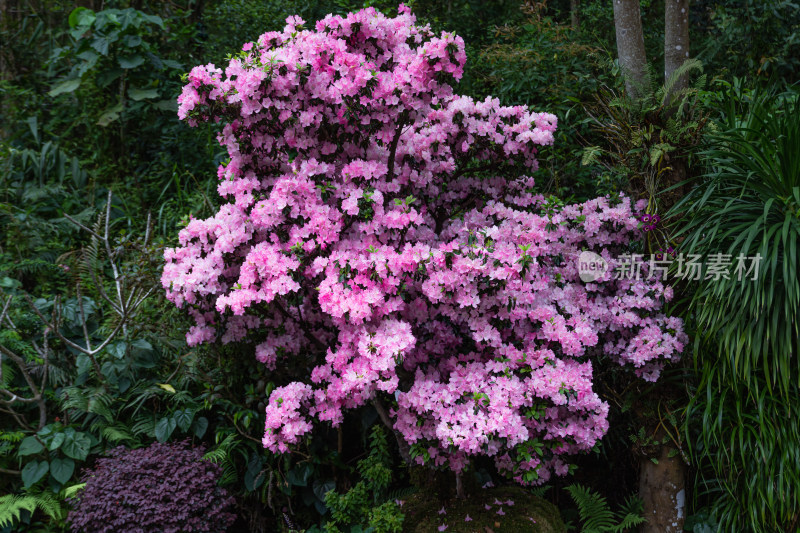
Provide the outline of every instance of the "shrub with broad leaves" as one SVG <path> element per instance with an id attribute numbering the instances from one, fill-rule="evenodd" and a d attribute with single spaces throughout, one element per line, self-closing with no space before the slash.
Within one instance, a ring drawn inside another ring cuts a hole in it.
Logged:
<path id="1" fill-rule="evenodd" d="M 224 489 L 217 486 L 221 471 L 220 467 L 202 459 L 203 448 L 189 448 L 187 443 L 153 443 L 150 447 L 130 450 L 120 446 L 108 452 L 108 457 L 98 459 L 95 469 L 84 471 L 85 488 L 69 501 L 73 507 L 68 519 L 73 531 L 80 532 L 106 533 L 123 531 L 131 533 L 153 533 L 225 532 L 236 518 L 230 511 L 235 501 Z"/>
<path id="2" fill-rule="evenodd" d="M 211 65 L 193 68 L 180 99 L 179 116 L 194 125 L 204 121 L 222 121 L 220 139 L 231 159 L 219 168 L 219 193 L 227 201 L 213 218 L 192 221 L 180 233 L 180 245 L 167 251 L 162 282 L 169 298 L 192 314 L 197 324 L 186 334 L 189 344 L 218 341 L 252 343 L 256 357 L 285 381 L 270 394 L 263 444 L 274 452 L 285 452 L 320 423 L 341 425 L 344 411 L 373 402 L 385 415 L 418 462 L 461 471 L 475 455 L 493 456 L 499 469 L 520 483 L 537 483 L 568 471 L 568 455 L 591 449 L 607 430 L 607 406 L 592 389 L 592 358 L 607 357 L 653 381 L 666 360 L 675 359 L 686 341 L 681 322 L 661 312 L 672 291 L 659 280 L 612 275 L 618 259 L 640 235 L 633 205 L 625 197 L 603 198 L 568 206 L 537 195 L 531 174 L 537 169 L 536 151 L 553 143 L 557 120 L 552 114 L 501 106 L 496 98 L 479 101 L 453 93 L 466 59 L 462 39 L 449 33 L 435 35 L 401 4 L 398 17 L 389 18 L 371 8 L 344 16 L 327 16 L 310 29 L 297 17 L 290 17 L 284 31 L 267 33 L 243 48 L 224 70 Z M 591 284 L 579 280 L 577 255 L 587 249 L 602 255 L 612 268 Z"/>

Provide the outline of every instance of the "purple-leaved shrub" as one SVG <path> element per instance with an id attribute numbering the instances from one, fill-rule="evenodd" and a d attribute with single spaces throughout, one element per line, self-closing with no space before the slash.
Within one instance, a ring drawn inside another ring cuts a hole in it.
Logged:
<path id="1" fill-rule="evenodd" d="M 72 531 L 100 533 L 110 532 L 149 533 L 225 532 L 235 519 L 235 515 L 229 512 L 235 501 L 224 489 L 217 486 L 221 467 L 202 459 L 203 448 L 191 448 L 185 443 L 154 443 L 148 447 L 132 450 L 120 446 L 108 452 L 108 457 L 99 459 L 94 470 L 85 470 L 83 480 L 87 486 L 74 498 L 69 500 L 74 509 L 68 514 Z"/>

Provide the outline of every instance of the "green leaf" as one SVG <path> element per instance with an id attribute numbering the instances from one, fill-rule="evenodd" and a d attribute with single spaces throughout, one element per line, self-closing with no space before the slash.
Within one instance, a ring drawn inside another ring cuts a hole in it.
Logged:
<path id="1" fill-rule="evenodd" d="M 207 418 L 201 416 L 196 419 L 195 420 L 192 425 L 193 431 L 196 437 L 201 438 L 203 437 L 207 430 L 209 425 L 209 422 Z"/>
<path id="2" fill-rule="evenodd" d="M 94 49 L 99 53 L 104 56 L 108 55 L 109 46 L 112 41 L 108 36 L 102 36 L 102 35 L 94 38 L 91 43 L 90 46 Z"/>
<path id="3" fill-rule="evenodd" d="M 162 18 L 156 15 L 151 15 L 140 12 L 140 15 L 143 20 L 157 25 L 162 29 L 166 29 L 164 22 Z"/>
<path id="4" fill-rule="evenodd" d="M 33 461 L 25 465 L 21 472 L 21 477 L 25 488 L 29 488 L 44 477 L 49 470 L 49 464 L 46 460 L 41 462 Z"/>
<path id="5" fill-rule="evenodd" d="M 54 479 L 64 485 L 73 475 L 75 468 L 75 462 L 69 458 L 56 458 L 51 461 L 50 466 L 50 472 Z"/>
<path id="6" fill-rule="evenodd" d="M 309 479 L 313 471 L 313 466 L 307 463 L 297 466 L 289 471 L 287 475 L 287 480 L 290 485 L 295 486 L 299 486 L 306 487 Z"/>
<path id="7" fill-rule="evenodd" d="M 129 377 L 125 376 L 120 376 L 116 383 L 117 386 L 120 392 L 123 393 L 131 387 L 133 381 Z"/>
<path id="8" fill-rule="evenodd" d="M 0 288 L 10 289 L 14 289 L 20 286 L 21 284 L 20 282 L 7 276 L 0 278 Z"/>
<path id="9" fill-rule="evenodd" d="M 64 443 L 66 436 L 64 433 L 57 433 L 53 438 L 48 447 L 49 451 L 55 451 Z"/>
<path id="10" fill-rule="evenodd" d="M 122 359 L 127 351 L 127 343 L 123 341 L 124 342 L 119 342 L 109 345 L 107 349 L 108 352 L 118 359 Z"/>
<path id="11" fill-rule="evenodd" d="M 49 96 L 53 97 L 57 96 L 61 94 L 74 92 L 80 85 L 82 81 L 78 78 L 63 81 L 53 86 L 53 87 L 48 93 Z"/>
<path id="12" fill-rule="evenodd" d="M 82 353 L 77 356 L 76 361 L 76 366 L 77 374 L 79 375 L 83 374 L 88 373 L 92 365 L 90 358 L 85 354 Z"/>
<path id="13" fill-rule="evenodd" d="M 137 67 L 143 64 L 145 60 L 143 56 L 137 54 L 133 55 L 121 56 L 118 59 L 118 65 L 124 69 L 132 69 Z"/>
<path id="14" fill-rule="evenodd" d="M 122 110 L 122 104 L 118 104 L 108 109 L 100 116 L 98 120 L 97 125 L 104 127 L 109 125 L 112 122 L 117 120 Z M 118 344 L 124 344 L 123 342 Z"/>
<path id="15" fill-rule="evenodd" d="M 34 114 L 33 116 L 27 118 L 26 121 L 33 136 L 36 142 L 39 143 L 39 133 L 38 122 L 37 118 Z"/>
<path id="16" fill-rule="evenodd" d="M 22 441 L 19 448 L 18 453 L 19 456 L 23 456 L 32 455 L 36 454 L 42 451 L 44 447 L 35 436 L 29 436 Z"/>
<path id="17" fill-rule="evenodd" d="M 159 110 L 176 112 L 178 108 L 177 102 L 171 99 L 166 100 L 161 100 L 157 102 L 152 103 L 151 105 Z"/>
<path id="18" fill-rule="evenodd" d="M 170 417 L 164 417 L 159 420 L 156 424 L 155 429 L 155 436 L 158 441 L 163 443 L 167 441 L 177 427 L 177 424 L 174 418 Z"/>
<path id="19" fill-rule="evenodd" d="M 336 484 L 334 479 L 330 479 L 325 481 L 317 480 L 313 481 L 313 492 L 316 497 L 321 501 L 325 502 L 325 495 L 329 492 L 335 489 Z"/>
<path id="20" fill-rule="evenodd" d="M 89 453 L 89 450 L 91 446 L 91 440 L 87 434 L 75 432 L 77 433 L 67 433 L 65 436 L 64 442 L 61 449 L 64 454 L 74 459 L 81 461 L 85 460 Z"/>
<path id="21" fill-rule="evenodd" d="M 157 89 L 153 88 L 139 89 L 141 88 L 130 87 L 128 90 L 128 94 L 131 99 L 135 101 L 140 101 L 145 99 L 149 99 L 156 98 L 160 95 Z"/>
<path id="22" fill-rule="evenodd" d="M 70 27 L 75 28 L 79 26 L 89 26 L 95 21 L 96 17 L 93 11 L 84 7 L 77 7 L 69 14 L 68 21 Z"/>
<path id="23" fill-rule="evenodd" d="M 63 494 L 64 498 L 70 498 L 74 497 L 77 493 L 85 488 L 86 483 L 82 483 L 70 486 L 63 489 Z"/>
<path id="24" fill-rule="evenodd" d="M 181 431 L 186 432 L 190 428 L 194 416 L 194 412 L 190 409 L 186 409 L 180 410 L 175 411 L 173 417 L 177 425 L 177 427 L 181 429 Z"/>
<path id="25" fill-rule="evenodd" d="M 151 343 L 144 339 L 137 339 L 130 343 L 135 355 L 141 355 L 145 352 L 148 353 L 153 351 L 154 349 Z"/>
<path id="26" fill-rule="evenodd" d="M 103 71 L 97 74 L 96 81 L 98 87 L 103 88 L 107 87 L 115 80 L 120 77 L 123 72 L 123 69 L 117 68 L 110 68 Z"/>
<path id="27" fill-rule="evenodd" d="M 122 40 L 122 44 L 128 48 L 135 48 L 139 46 L 142 42 L 141 36 L 135 34 L 133 35 L 126 35 Z"/>
<path id="28" fill-rule="evenodd" d="M 253 453 L 248 462 L 248 467 L 244 477 L 245 488 L 249 491 L 254 491 L 260 487 L 263 483 L 265 478 L 263 471 L 263 463 L 261 459 L 257 454 Z"/>

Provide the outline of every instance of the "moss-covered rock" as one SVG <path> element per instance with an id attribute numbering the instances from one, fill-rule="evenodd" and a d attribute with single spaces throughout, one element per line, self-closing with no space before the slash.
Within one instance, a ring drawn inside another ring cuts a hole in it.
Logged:
<path id="1" fill-rule="evenodd" d="M 418 492 L 405 499 L 401 508 L 405 514 L 403 533 L 437 533 L 441 525 L 448 526 L 443 530 L 450 533 L 566 533 L 566 529 L 557 508 L 548 502 L 519 487 L 499 487 L 488 489 L 478 490 L 463 500 L 451 498 L 443 502 L 437 494 L 425 491 Z"/>

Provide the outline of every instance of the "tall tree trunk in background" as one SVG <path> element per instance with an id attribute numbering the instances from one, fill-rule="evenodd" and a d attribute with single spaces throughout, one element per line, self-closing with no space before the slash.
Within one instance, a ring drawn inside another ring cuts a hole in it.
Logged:
<path id="1" fill-rule="evenodd" d="M 13 69 L 9 46 L 4 42 L 10 37 L 12 25 L 12 13 L 15 14 L 16 2 L 13 0 L 0 0 L 0 81 L 8 80 L 13 78 L 12 68 Z M 3 98 L 0 101 L 0 115 L 7 118 L 7 112 L 8 106 L 7 99 Z M 0 124 L 0 138 L 6 138 L 9 133 L 6 129 L 7 120 L 3 120 Z"/>
<path id="2" fill-rule="evenodd" d="M 664 48 L 665 64 L 664 82 L 667 82 L 675 71 L 689 58 L 689 6 L 690 0 L 665 0 L 665 44 Z M 688 87 L 688 76 L 681 76 L 670 92 L 676 92 Z"/>
<path id="3" fill-rule="evenodd" d="M 571 25 L 574 30 L 577 31 L 580 29 L 580 16 L 579 12 L 580 6 L 580 0 L 570 0 L 570 5 Z"/>
<path id="4" fill-rule="evenodd" d="M 652 457 L 656 462 L 647 457 L 643 458 L 639 478 L 639 494 L 643 504 L 643 517 L 648 521 L 640 528 L 640 533 L 682 533 L 684 529 L 686 502 L 685 482 L 686 478 L 686 466 L 674 445 L 670 444 L 656 444 L 655 453 Z M 660 431 L 656 436 L 656 441 L 663 440 L 666 434 Z"/>
<path id="5" fill-rule="evenodd" d="M 674 445 L 670 442 L 664 443 L 666 434 L 661 430 L 654 435 L 656 443 L 652 457 L 656 462 L 644 458 L 640 469 L 639 492 L 643 502 L 643 516 L 649 521 L 641 528 L 640 533 L 682 533 L 684 528 L 686 495 L 686 466 Z M 664 82 L 668 83 L 674 72 L 681 67 L 689 57 L 689 0 L 665 0 L 665 63 Z M 669 169 L 664 176 L 661 191 L 684 181 L 687 176 L 686 153 L 672 152 L 668 158 Z M 684 195 L 681 187 L 659 195 L 659 209 L 667 209 Z M 688 87 L 688 76 L 681 76 L 669 89 L 667 96 L 668 104 L 676 93 Z M 675 106 L 667 105 L 664 111 L 666 119 L 676 113 Z"/>
<path id="6" fill-rule="evenodd" d="M 7 0 L 0 0 L 0 45 L 3 45 L 2 41 L 6 38 L 6 33 L 8 10 Z M 4 53 L 0 50 L 0 80 L 6 80 L 5 75 L 7 68 Z"/>
<path id="7" fill-rule="evenodd" d="M 689 8 L 690 0 L 665 0 L 665 31 L 664 52 L 665 60 L 664 81 L 667 85 L 674 72 L 680 68 L 690 57 L 689 17 Z M 687 177 L 687 161 L 686 154 L 673 152 L 670 156 L 668 163 L 671 168 L 665 177 L 664 189 L 684 181 Z M 684 75 L 678 78 L 669 89 L 666 99 L 667 105 L 664 111 L 668 119 L 677 112 L 677 105 L 670 105 L 675 95 L 688 88 L 688 76 Z M 662 200 L 665 207 L 670 207 L 684 195 L 683 186 L 670 191 Z"/>
<path id="8" fill-rule="evenodd" d="M 625 76 L 626 86 L 629 96 L 635 99 L 641 96 L 642 91 L 646 86 L 647 73 L 646 56 L 643 37 L 639 0 L 613 0 L 614 18 L 616 33 L 617 48 L 620 65 Z"/>

